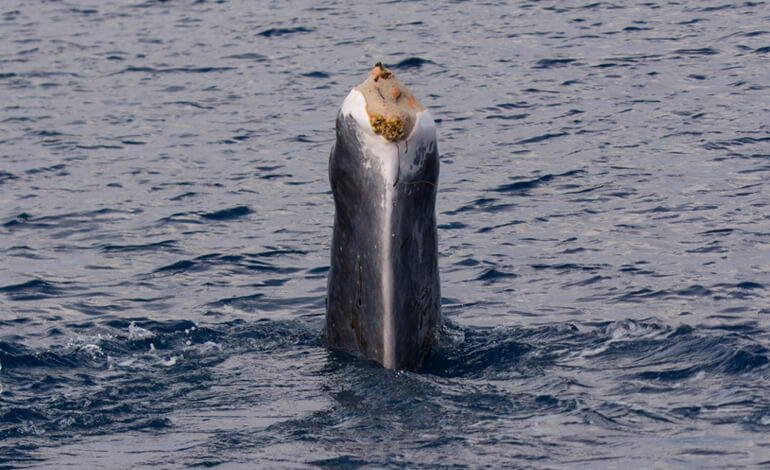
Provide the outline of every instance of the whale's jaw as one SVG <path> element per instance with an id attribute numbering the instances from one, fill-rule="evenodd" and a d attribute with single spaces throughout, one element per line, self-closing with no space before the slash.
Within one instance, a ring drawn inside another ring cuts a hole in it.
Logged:
<path id="1" fill-rule="evenodd" d="M 416 369 L 423 363 L 434 342 L 442 323 L 441 316 L 435 208 L 439 164 L 435 125 L 431 116 L 392 75 L 379 80 L 394 80 L 398 84 L 385 89 L 387 96 L 404 101 L 406 112 L 390 114 L 386 102 L 371 107 L 371 102 L 384 94 L 380 88 L 366 86 L 379 71 L 389 71 L 377 65 L 365 83 L 350 92 L 337 117 L 337 138 L 330 156 L 329 169 L 336 210 L 329 272 L 325 336 L 329 345 L 378 362 L 387 368 Z M 371 117 L 373 107 L 386 123 L 400 120 L 403 125 L 381 126 Z"/>

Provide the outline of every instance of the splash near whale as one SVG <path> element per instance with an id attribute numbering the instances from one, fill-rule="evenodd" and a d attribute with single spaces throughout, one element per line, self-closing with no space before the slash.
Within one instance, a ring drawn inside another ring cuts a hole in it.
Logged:
<path id="1" fill-rule="evenodd" d="M 442 323 L 435 207 L 439 170 L 439 161 L 435 124 L 430 113 L 388 69 L 377 63 L 364 82 L 349 92 L 336 118 L 336 141 L 330 153 L 329 172 L 335 207 L 335 214 L 327 295 L 325 338 L 330 347 L 344 350 L 377 362 L 390 369 L 416 369 L 420 367 L 436 342 Z"/>

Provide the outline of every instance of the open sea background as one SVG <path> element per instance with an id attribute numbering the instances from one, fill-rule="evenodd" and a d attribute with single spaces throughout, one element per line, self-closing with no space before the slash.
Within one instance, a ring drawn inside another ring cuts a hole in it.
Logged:
<path id="1" fill-rule="evenodd" d="M 742 468 L 770 466 L 770 6 L 766 1 L 578 1 L 448 2 L 5 0 L 0 9 L 0 468 Z M 421 372 L 397 372 L 326 349 L 321 339 L 333 209 L 327 170 L 336 112 L 348 91 L 380 60 L 392 68 L 437 119 L 442 167 L 437 207 L 444 311 L 448 328 L 440 348 Z"/>

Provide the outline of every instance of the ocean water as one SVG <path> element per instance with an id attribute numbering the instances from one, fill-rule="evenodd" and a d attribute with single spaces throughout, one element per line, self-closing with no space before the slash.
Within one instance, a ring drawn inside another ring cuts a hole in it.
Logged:
<path id="1" fill-rule="evenodd" d="M 7 0 L 0 5 L 0 468 L 756 468 L 770 465 L 770 6 L 764 1 L 626 1 L 406 2 L 123 0 Z M 321 339 L 333 208 L 327 172 L 335 115 L 344 97 L 378 60 L 390 67 L 437 119 L 441 170 L 437 212 L 446 334 L 423 371 L 392 371 L 325 348 Z"/>

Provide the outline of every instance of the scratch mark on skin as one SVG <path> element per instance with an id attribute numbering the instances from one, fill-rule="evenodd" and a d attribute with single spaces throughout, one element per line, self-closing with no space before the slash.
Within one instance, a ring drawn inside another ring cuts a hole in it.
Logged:
<path id="1" fill-rule="evenodd" d="M 400 176 L 400 150 L 397 145 L 396 147 L 397 151 L 397 157 L 399 161 L 397 165 L 396 172 L 396 176 L 394 180 L 393 186 L 394 188 L 397 184 L 399 180 Z"/>
<path id="2" fill-rule="evenodd" d="M 425 180 L 421 180 L 419 181 L 407 182 L 403 184 L 413 185 L 420 184 L 428 184 L 435 187 L 437 186 L 437 184 L 433 182 Z"/>
<path id="3" fill-rule="evenodd" d="M 353 330 L 358 344 L 362 351 L 366 350 L 367 343 L 359 324 L 356 307 L 355 305 L 351 307 L 351 327 Z M 360 256 L 358 254 L 357 261 L 358 272 L 357 287 L 357 304 L 359 312 L 362 307 L 362 295 L 363 287 L 362 276 L 363 278 Z"/>

